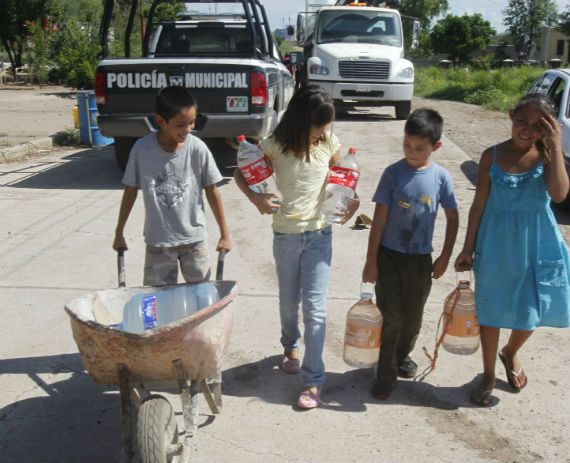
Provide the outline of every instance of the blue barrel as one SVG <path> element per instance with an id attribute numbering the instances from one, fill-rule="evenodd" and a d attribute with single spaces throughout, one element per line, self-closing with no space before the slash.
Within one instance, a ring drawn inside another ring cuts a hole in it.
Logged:
<path id="1" fill-rule="evenodd" d="M 80 142 L 82 145 L 95 146 L 103 146 L 108 145 L 114 142 L 114 138 L 106 138 L 99 131 L 97 123 L 98 110 L 95 101 L 95 95 L 94 90 L 77 91 L 78 111 L 80 135 Z"/>

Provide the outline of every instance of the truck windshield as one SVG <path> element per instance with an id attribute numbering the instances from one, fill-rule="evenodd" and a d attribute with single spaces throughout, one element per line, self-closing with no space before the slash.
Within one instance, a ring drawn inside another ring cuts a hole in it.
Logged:
<path id="1" fill-rule="evenodd" d="M 354 43 L 354 42 L 380 44 L 400 47 L 402 44 L 402 37 L 399 18 L 396 13 L 386 12 L 380 12 L 373 10 L 352 10 L 346 11 L 333 10 L 329 11 L 323 11 L 319 16 L 316 33 L 315 35 L 317 43 L 345 42 Z"/>

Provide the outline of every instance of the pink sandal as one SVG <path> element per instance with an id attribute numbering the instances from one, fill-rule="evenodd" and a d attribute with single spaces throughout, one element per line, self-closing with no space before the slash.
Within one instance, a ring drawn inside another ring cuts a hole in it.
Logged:
<path id="1" fill-rule="evenodd" d="M 281 369 L 290 374 L 298 374 L 300 371 L 300 360 L 297 358 L 290 358 L 285 355 L 281 363 Z"/>
<path id="2" fill-rule="evenodd" d="M 320 403 L 320 397 L 321 389 L 319 386 L 317 394 L 313 394 L 306 391 L 301 391 L 297 403 L 297 407 L 304 409 L 310 409 L 317 408 Z"/>

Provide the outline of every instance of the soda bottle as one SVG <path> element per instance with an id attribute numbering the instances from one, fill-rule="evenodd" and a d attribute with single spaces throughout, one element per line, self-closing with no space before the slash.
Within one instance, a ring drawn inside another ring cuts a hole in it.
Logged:
<path id="1" fill-rule="evenodd" d="M 266 194 L 279 194 L 270 165 L 269 161 L 262 151 L 255 145 L 246 141 L 245 136 L 241 135 L 236 138 L 239 143 L 237 155 L 237 163 L 250 189 L 255 192 Z M 281 202 L 275 197 L 272 202 L 279 204 Z"/>
<path id="2" fill-rule="evenodd" d="M 123 312 L 123 318 L 119 328 L 129 332 L 138 333 L 165 324 L 192 314 L 211 305 L 220 299 L 216 286 L 212 283 L 204 282 L 199 284 L 187 285 L 181 285 L 154 293 L 138 294 L 132 297 L 125 305 Z"/>
<path id="3" fill-rule="evenodd" d="M 380 311 L 373 301 L 374 291 L 374 285 L 369 283 L 362 283 L 361 287 L 360 300 L 350 308 L 347 314 L 343 358 L 346 363 L 352 366 L 360 368 L 372 367 L 378 362 L 379 356 L 382 321 L 382 316 Z"/>
<path id="4" fill-rule="evenodd" d="M 452 293 L 447 296 L 444 303 L 444 329 L 445 335 L 442 345 L 449 352 L 462 355 L 472 354 L 478 349 L 480 342 L 480 338 L 479 334 L 480 328 L 476 316 L 474 293 L 468 280 L 459 280 L 457 287 Z"/>
<path id="5" fill-rule="evenodd" d="M 357 182 L 360 175 L 358 163 L 355 156 L 356 152 L 356 148 L 350 148 L 347 154 L 339 159 L 331 169 L 327 183 L 325 193 L 321 207 L 321 212 L 329 224 L 340 222 L 343 218 L 334 214 L 336 213 L 344 213 L 347 208 L 347 204 L 350 199 L 354 198 Z"/>

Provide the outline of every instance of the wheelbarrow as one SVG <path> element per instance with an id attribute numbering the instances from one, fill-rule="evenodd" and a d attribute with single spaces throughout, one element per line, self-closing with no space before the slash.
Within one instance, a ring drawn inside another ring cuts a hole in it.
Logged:
<path id="1" fill-rule="evenodd" d="M 119 288 L 95 292 L 76 299 L 64 306 L 71 320 L 72 332 L 85 368 L 95 381 L 104 385 L 118 385 L 120 393 L 122 442 L 121 461 L 130 462 L 133 456 L 141 463 L 188 462 L 195 451 L 198 426 L 198 399 L 201 391 L 213 414 L 221 413 L 221 366 L 229 345 L 233 320 L 233 301 L 238 293 L 238 282 L 222 280 L 224 252 L 220 253 L 215 281 L 208 283 L 215 286 L 220 296 L 217 302 L 190 315 L 137 334 L 121 330 L 117 325 L 121 321 L 123 308 L 134 295 L 152 293 L 194 284 L 124 288 L 124 275 L 123 254 L 119 251 Z M 178 385 L 184 418 L 184 433 L 179 433 L 176 417 L 170 402 L 163 396 L 150 391 L 168 388 Z M 131 403 L 136 405 L 138 412 L 134 426 L 131 425 Z"/>

